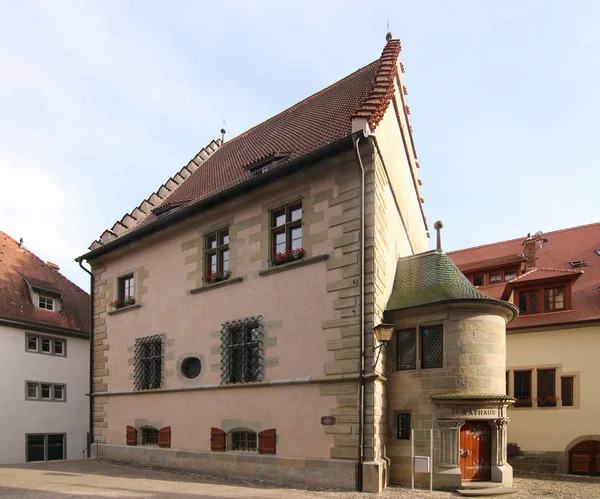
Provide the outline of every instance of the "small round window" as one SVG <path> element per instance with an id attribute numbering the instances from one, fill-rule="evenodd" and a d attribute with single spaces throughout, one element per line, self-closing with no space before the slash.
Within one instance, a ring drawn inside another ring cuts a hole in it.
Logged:
<path id="1" fill-rule="evenodd" d="M 195 357 L 188 357 L 184 359 L 181 365 L 181 369 L 182 373 L 186 378 L 191 379 L 197 378 L 200 374 L 201 370 L 201 362 L 199 358 Z"/>

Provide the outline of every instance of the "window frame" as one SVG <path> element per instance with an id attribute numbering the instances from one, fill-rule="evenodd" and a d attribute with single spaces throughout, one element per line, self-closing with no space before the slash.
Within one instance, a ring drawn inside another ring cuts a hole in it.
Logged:
<path id="1" fill-rule="evenodd" d="M 67 433 L 25 433 L 25 455 L 27 463 L 32 462 L 45 462 L 52 461 L 65 460 L 68 458 L 67 449 Z M 29 441 L 30 436 L 44 436 L 44 460 L 36 460 L 34 461 L 30 460 Z M 55 459 L 49 460 L 48 443 L 48 436 L 62 436 L 62 459 Z"/>
<path id="2" fill-rule="evenodd" d="M 135 300 L 136 283 L 135 282 L 135 272 L 130 272 L 117 277 L 117 300 L 124 300 L 132 298 Z"/>
<path id="3" fill-rule="evenodd" d="M 139 391 L 145 391 L 162 389 L 164 381 L 165 341 L 163 335 L 154 335 L 136 339 L 134 350 L 134 390 Z M 154 352 L 147 353 L 147 346 L 151 344 L 159 344 L 159 355 Z M 158 373 L 155 372 L 158 365 Z M 158 364 L 155 359 L 159 359 Z"/>
<path id="4" fill-rule="evenodd" d="M 443 323 L 436 322 L 431 324 L 422 324 L 412 327 L 405 327 L 396 330 L 394 337 L 396 344 L 396 371 L 416 371 L 438 369 L 443 369 L 445 364 L 445 359 L 444 338 L 445 336 Z M 438 326 L 441 330 L 441 363 L 435 366 L 425 367 L 425 359 L 423 354 L 424 350 L 424 336 L 423 329 L 437 328 Z M 401 333 L 413 333 L 412 345 L 409 345 L 409 348 L 414 348 L 414 355 L 410 366 L 400 368 L 400 353 L 401 343 L 398 338 Z"/>
<path id="5" fill-rule="evenodd" d="M 32 401 L 55 402 L 67 402 L 67 387 L 66 383 L 57 383 L 41 381 L 35 381 L 27 380 L 25 383 L 25 401 Z M 62 397 L 60 398 L 56 397 L 56 387 L 60 387 L 62 390 Z M 30 396 L 29 389 L 35 386 L 36 396 L 34 397 Z M 43 394 L 44 387 L 48 388 L 49 397 L 44 397 Z"/>
<path id="6" fill-rule="evenodd" d="M 37 294 L 38 302 L 38 309 L 54 312 L 56 311 L 55 302 L 55 298 L 52 297 L 48 295 L 44 295 L 39 293 Z M 42 307 L 42 303 L 43 301 L 44 305 Z"/>
<path id="7" fill-rule="evenodd" d="M 205 233 L 203 237 L 204 243 L 204 266 L 205 274 L 223 274 L 230 271 L 229 266 L 230 225 L 227 225 L 218 229 Z M 213 272 L 210 258 L 214 255 L 216 258 L 215 269 Z M 212 247 L 209 244 L 209 240 L 214 237 L 215 245 L 216 246 Z M 223 258 L 226 253 L 227 255 L 227 259 Z M 226 242 L 220 242 L 226 238 Z"/>
<path id="8" fill-rule="evenodd" d="M 513 396 L 516 400 L 514 407 L 531 407 L 533 399 L 532 395 L 533 391 L 533 369 L 514 369 L 513 372 Z M 517 394 L 517 387 L 521 391 L 523 390 L 522 381 L 520 384 L 517 380 L 517 374 L 524 374 L 529 373 L 528 395 L 521 394 L 519 397 Z"/>
<path id="9" fill-rule="evenodd" d="M 396 412 L 396 440 L 411 440 L 411 412 Z M 405 420 L 403 425 L 402 419 L 406 419 Z M 405 424 L 407 419 L 407 425 Z M 408 426 L 408 428 L 405 427 Z"/>
<path id="10" fill-rule="evenodd" d="M 515 304 L 519 309 L 521 315 L 527 315 L 545 313 L 562 312 L 571 308 L 571 284 L 564 281 L 561 281 L 550 284 L 546 284 L 515 289 Z M 554 305 L 556 302 L 556 290 L 562 290 L 562 296 L 563 300 L 562 308 L 549 309 L 547 306 L 547 299 L 546 295 L 548 291 L 555 291 L 552 301 Z M 537 293 L 537 310 L 532 312 L 530 304 L 530 297 L 531 293 Z M 521 308 L 521 295 L 527 295 L 527 310 L 523 311 Z"/>
<path id="11" fill-rule="evenodd" d="M 560 375 L 561 391 L 561 407 L 575 407 L 575 375 Z M 570 380 L 570 403 L 565 403 L 565 400 L 569 400 L 565 396 L 565 387 L 564 383 L 566 380 Z"/>
<path id="12" fill-rule="evenodd" d="M 293 245 L 292 231 L 299 228 L 301 231 L 300 239 L 302 244 L 304 236 L 303 226 L 304 212 L 302 198 L 298 200 L 281 205 L 274 209 L 271 209 L 269 214 L 271 255 L 292 251 L 303 248 L 303 244 L 296 248 L 292 247 Z M 285 247 L 282 251 L 278 251 L 277 244 L 277 235 L 285 233 Z M 300 210 L 301 218 L 292 219 L 292 213 L 299 209 Z M 284 223 L 277 225 L 277 218 L 284 215 Z"/>
<path id="13" fill-rule="evenodd" d="M 544 312 L 550 312 L 561 311 L 566 309 L 566 286 L 560 285 L 561 286 L 545 287 L 544 290 Z M 558 308 L 556 306 L 556 298 L 558 290 L 562 291 L 562 307 Z M 548 294 L 552 293 L 552 303 L 553 307 L 548 307 Z"/>
<path id="14" fill-rule="evenodd" d="M 159 430 L 153 426 L 149 425 L 145 425 L 138 429 L 139 441 L 139 446 L 155 447 L 159 447 Z"/>
<path id="15" fill-rule="evenodd" d="M 234 452 L 258 452 L 258 433 L 249 429 L 235 429 L 230 432 L 230 437 L 227 441 L 231 448 L 226 450 Z M 244 445 L 240 446 L 236 445 L 236 441 L 239 437 Z"/>
<path id="16" fill-rule="evenodd" d="M 262 381 L 264 373 L 263 365 L 264 357 L 262 322 L 262 316 L 223 323 L 223 328 L 221 332 L 221 385 L 252 383 Z M 240 335 L 239 327 L 241 330 L 242 342 L 238 342 L 234 335 Z M 238 367 L 237 362 L 243 364 Z"/>
<path id="17" fill-rule="evenodd" d="M 537 381 L 536 392 L 537 398 L 536 396 L 537 407 L 556 407 L 557 403 L 556 396 L 557 368 L 536 368 L 536 377 Z M 542 376 L 549 372 L 553 373 L 552 374 L 552 378 L 551 387 L 550 393 L 542 393 L 541 388 L 542 383 L 540 381 Z M 546 400 L 549 396 L 555 400 L 552 401 Z"/>
<path id="18" fill-rule="evenodd" d="M 48 356 L 65 357 L 67 356 L 67 342 L 66 338 L 60 338 L 30 333 L 25 333 L 25 351 L 28 353 L 35 353 Z M 56 348 L 57 344 L 62 344 L 62 353 L 57 353 Z M 30 348 L 30 340 L 35 340 L 36 345 L 36 349 Z M 43 350 L 43 345 L 48 345 L 48 350 Z"/>

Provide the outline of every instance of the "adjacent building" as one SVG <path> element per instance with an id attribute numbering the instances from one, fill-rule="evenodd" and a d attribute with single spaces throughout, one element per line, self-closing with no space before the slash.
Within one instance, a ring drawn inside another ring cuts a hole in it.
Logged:
<path id="1" fill-rule="evenodd" d="M 81 458 L 86 445 L 89 428 L 89 351 L 90 296 L 63 276 L 55 264 L 43 261 L 25 247 L 22 241 L 18 242 L 0 231 L 0 389 L 3 399 L 0 421 L 2 429 L 2 446 L 0 450 L 0 464 Z"/>
<path id="2" fill-rule="evenodd" d="M 423 209 L 415 150 L 406 102 L 399 42 L 389 38 L 379 59 L 227 142 L 213 141 L 147 199 L 102 234 L 79 259 L 88 261 L 94 274 L 93 395 L 94 436 L 101 456 L 234 475 L 250 475 L 377 492 L 393 480 L 410 481 L 411 430 L 416 430 L 418 452 L 427 432 L 434 431 L 434 482 L 437 487 L 460 487 L 463 480 L 488 480 L 511 485 L 513 469 L 506 463 L 506 411 L 512 400 L 505 393 L 505 326 L 518 314 L 515 306 L 479 292 L 440 249 L 428 252 L 428 228 Z M 391 339 L 382 333 L 397 329 Z M 463 443 L 473 452 L 461 452 Z"/>
<path id="3" fill-rule="evenodd" d="M 600 411 L 597 385 L 600 375 L 597 353 L 600 349 L 600 223 L 596 223 L 490 244 L 448 253 L 451 258 L 478 289 L 491 297 L 507 301 L 520 308 L 520 316 L 508 326 L 507 349 L 506 392 L 517 400 L 514 407 L 509 410 L 510 422 L 509 434 L 511 463 L 519 469 L 593 475 L 600 474 L 600 426 L 597 419 Z"/>

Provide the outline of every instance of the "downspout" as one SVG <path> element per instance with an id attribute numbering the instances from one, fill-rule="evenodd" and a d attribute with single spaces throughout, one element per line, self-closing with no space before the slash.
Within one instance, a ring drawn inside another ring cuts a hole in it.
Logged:
<path id="1" fill-rule="evenodd" d="M 89 439 L 87 449 L 87 458 L 91 457 L 91 445 L 94 441 L 93 424 L 93 347 L 94 325 L 94 274 L 84 267 L 81 260 L 78 260 L 79 265 L 84 271 L 90 275 L 90 328 L 89 337 L 90 345 L 89 352 L 90 350 L 89 359 Z"/>
<path id="2" fill-rule="evenodd" d="M 364 268 L 365 250 L 365 223 L 364 219 L 365 207 L 365 173 L 359 149 L 359 142 L 361 138 L 366 136 L 364 131 L 358 134 L 354 140 L 354 147 L 357 160 L 361 173 L 360 193 L 359 232 L 359 341 L 360 359 L 359 382 L 359 417 L 358 450 L 357 491 L 363 491 L 364 436 L 365 396 L 365 334 L 364 325 L 365 319 L 364 296 L 364 276 L 365 272 Z"/>

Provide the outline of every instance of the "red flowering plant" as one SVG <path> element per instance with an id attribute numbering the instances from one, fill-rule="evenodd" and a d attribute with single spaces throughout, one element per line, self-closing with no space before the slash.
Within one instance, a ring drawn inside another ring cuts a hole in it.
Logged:
<path id="1" fill-rule="evenodd" d="M 132 296 L 129 297 L 115 300 L 109 304 L 112 307 L 116 309 L 120 309 L 129 306 L 134 305 L 136 302 L 135 298 Z"/>
<path id="2" fill-rule="evenodd" d="M 530 397 L 516 397 L 516 401 L 514 405 L 514 407 L 532 407 L 532 398 Z"/>
<path id="3" fill-rule="evenodd" d="M 228 280 L 231 276 L 231 271 L 228 270 L 224 272 L 219 272 L 207 273 L 203 275 L 203 281 L 207 284 L 211 284 Z"/>
<path id="4" fill-rule="evenodd" d="M 557 401 L 560 400 L 557 396 L 550 395 L 546 395 L 546 396 L 539 398 L 535 399 L 538 405 L 538 407 L 554 407 L 557 405 Z"/>
<path id="5" fill-rule="evenodd" d="M 285 252 L 277 252 L 272 255 L 272 262 L 275 266 L 284 264 L 299 260 L 303 258 L 306 252 L 303 248 L 299 248 L 292 250 L 288 250 Z"/>

